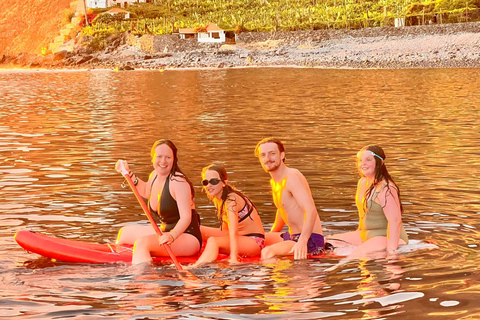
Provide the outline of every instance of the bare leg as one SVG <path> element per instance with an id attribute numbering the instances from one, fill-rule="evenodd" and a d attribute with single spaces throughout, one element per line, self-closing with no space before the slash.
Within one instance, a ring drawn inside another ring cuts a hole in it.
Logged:
<path id="1" fill-rule="evenodd" d="M 155 234 L 155 231 L 152 226 L 148 225 L 132 225 L 126 226 L 121 228 L 118 233 L 116 244 L 128 244 L 133 245 L 138 238 L 142 236 L 148 235 Z"/>
<path id="2" fill-rule="evenodd" d="M 347 258 L 351 260 L 359 258 L 378 258 L 386 256 L 387 241 L 388 241 L 387 237 L 381 236 L 377 236 L 368 240 L 362 244 L 356 247 L 352 252 Z M 403 245 L 406 243 L 400 238 L 398 245 Z"/>
<path id="3" fill-rule="evenodd" d="M 209 227 L 205 226 L 200 226 L 200 230 L 204 241 L 208 240 L 211 237 L 219 237 L 228 236 L 228 231 L 223 231 L 218 228 Z"/>
<path id="4" fill-rule="evenodd" d="M 149 235 L 139 237 L 134 243 L 134 247 L 132 259 L 132 264 L 135 265 L 140 264 L 146 262 L 151 262 L 152 258 L 150 252 L 156 250 L 157 252 L 160 251 L 160 246 L 158 243 L 158 236 L 155 234 Z"/>
<path id="5" fill-rule="evenodd" d="M 340 260 L 338 264 L 333 266 L 326 269 L 326 271 L 332 271 L 337 268 L 355 259 L 363 258 L 370 259 L 382 258 L 386 256 L 387 241 L 387 237 L 382 236 L 378 236 L 370 239 L 354 248 L 354 250 L 345 258 Z M 406 243 L 401 239 L 399 239 L 399 245 L 403 245 Z"/>
<path id="6" fill-rule="evenodd" d="M 204 263 L 210 262 L 216 260 L 220 251 L 220 247 L 225 248 L 230 248 L 230 239 L 227 235 L 226 237 L 212 237 L 208 238 L 205 248 L 202 254 L 197 261 L 192 267 L 196 267 Z"/>
<path id="7" fill-rule="evenodd" d="M 261 252 L 261 259 L 264 260 L 272 258 L 276 256 L 280 256 L 293 255 L 293 251 L 291 254 L 290 252 L 296 242 L 289 240 L 286 241 L 278 242 L 269 246 L 266 246 Z"/>
<path id="8" fill-rule="evenodd" d="M 152 256 L 167 256 L 169 255 L 164 246 L 158 244 L 158 235 L 155 234 L 139 237 L 135 243 L 132 260 L 132 264 L 138 264 L 152 261 Z M 200 244 L 197 238 L 190 234 L 182 233 L 170 246 L 175 256 L 192 256 L 197 254 L 200 249 Z"/>
<path id="9" fill-rule="evenodd" d="M 282 233 L 280 232 L 268 232 L 270 233 L 265 233 L 265 246 L 269 246 L 276 243 L 281 242 L 283 242 L 283 238 L 281 236 Z"/>
<path id="10" fill-rule="evenodd" d="M 216 260 L 218 256 L 219 252 L 227 254 L 230 254 L 230 239 L 229 235 L 224 237 L 212 237 L 208 239 L 204 252 L 201 256 L 193 266 L 196 267 L 204 263 L 210 262 Z M 259 255 L 261 251 L 259 245 L 255 240 L 250 237 L 242 236 L 238 236 L 238 242 L 241 243 L 238 254 L 242 256 L 252 256 Z"/>
<path id="11" fill-rule="evenodd" d="M 351 231 L 353 232 L 349 232 L 338 234 L 333 235 L 326 237 L 326 241 L 327 241 L 336 247 L 341 247 L 346 244 L 345 243 L 345 242 L 351 245 L 359 246 L 363 243 L 361 239 L 361 235 L 360 231 Z M 341 241 L 337 241 L 337 239 L 339 240 Z"/>

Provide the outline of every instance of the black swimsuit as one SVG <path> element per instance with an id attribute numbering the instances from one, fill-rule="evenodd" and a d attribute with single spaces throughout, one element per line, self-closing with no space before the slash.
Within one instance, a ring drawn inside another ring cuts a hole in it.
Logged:
<path id="1" fill-rule="evenodd" d="M 165 182 L 160 200 L 160 214 L 155 210 L 152 209 L 149 202 L 149 207 L 151 212 L 156 214 L 161 222 L 161 227 L 162 231 L 168 232 L 172 230 L 176 225 L 180 219 L 180 215 L 177 203 L 175 199 L 172 196 L 169 190 L 169 182 L 171 178 L 171 175 L 169 175 Z M 192 235 L 197 238 L 200 244 L 200 249 L 202 246 L 202 236 L 200 230 L 200 221 L 199 216 L 195 209 L 191 209 L 191 220 L 190 224 L 184 232 Z M 151 188 L 157 177 L 156 175 L 152 182 Z"/>

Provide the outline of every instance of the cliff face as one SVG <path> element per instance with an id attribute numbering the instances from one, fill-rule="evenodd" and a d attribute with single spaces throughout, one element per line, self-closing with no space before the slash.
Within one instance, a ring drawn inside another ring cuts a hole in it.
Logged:
<path id="1" fill-rule="evenodd" d="M 71 6 L 72 0 L 0 0 L 0 54 L 17 55 L 24 52 L 34 54 L 40 54 L 43 47 L 48 47 L 48 45 L 55 37 L 60 29 L 66 22 L 66 15 Z M 73 13 L 76 8 L 72 8 Z"/>

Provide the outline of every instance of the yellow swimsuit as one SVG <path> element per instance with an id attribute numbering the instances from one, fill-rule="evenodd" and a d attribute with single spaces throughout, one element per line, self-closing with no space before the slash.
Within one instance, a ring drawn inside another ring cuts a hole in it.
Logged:
<path id="1" fill-rule="evenodd" d="M 386 184 L 373 194 L 373 195 L 367 202 L 367 207 L 365 212 L 362 217 L 361 212 L 363 210 L 359 210 L 360 217 L 358 230 L 362 231 L 361 232 L 361 238 L 363 242 L 377 236 L 387 236 L 388 232 L 388 221 L 381 205 L 374 201 L 377 196 L 383 189 L 386 185 Z M 408 243 L 408 236 L 402 224 L 401 228 L 400 239 L 401 239 Z M 391 185 L 389 186 L 395 188 L 395 186 Z"/>

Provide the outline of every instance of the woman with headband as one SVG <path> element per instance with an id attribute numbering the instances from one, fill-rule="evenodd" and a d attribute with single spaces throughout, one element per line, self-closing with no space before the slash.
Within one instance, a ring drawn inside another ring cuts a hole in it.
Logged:
<path id="1" fill-rule="evenodd" d="M 356 231 L 339 234 L 328 237 L 327 241 L 336 247 L 341 246 L 341 242 L 357 246 L 349 256 L 349 260 L 361 257 L 370 256 L 377 252 L 385 252 L 389 255 L 394 253 L 398 246 L 403 245 L 408 243 L 408 237 L 402 224 L 402 215 L 403 209 L 400 198 L 400 191 L 387 170 L 385 163 L 385 154 L 382 148 L 375 146 L 366 146 L 357 153 L 357 167 L 361 176 L 357 186 L 356 197 L 356 204 L 359 214 L 359 225 Z"/>
<path id="2" fill-rule="evenodd" d="M 230 255 L 229 263 L 234 263 L 238 262 L 240 256 L 259 256 L 265 244 L 265 234 L 259 214 L 251 200 L 227 182 L 228 176 L 226 171 L 222 164 L 216 163 L 205 167 L 202 171 L 202 184 L 206 192 L 208 197 L 215 205 L 221 229 L 202 226 L 201 229 L 203 236 L 207 241 L 204 251 L 194 266 L 213 261 L 217 258 L 219 252 Z"/>

